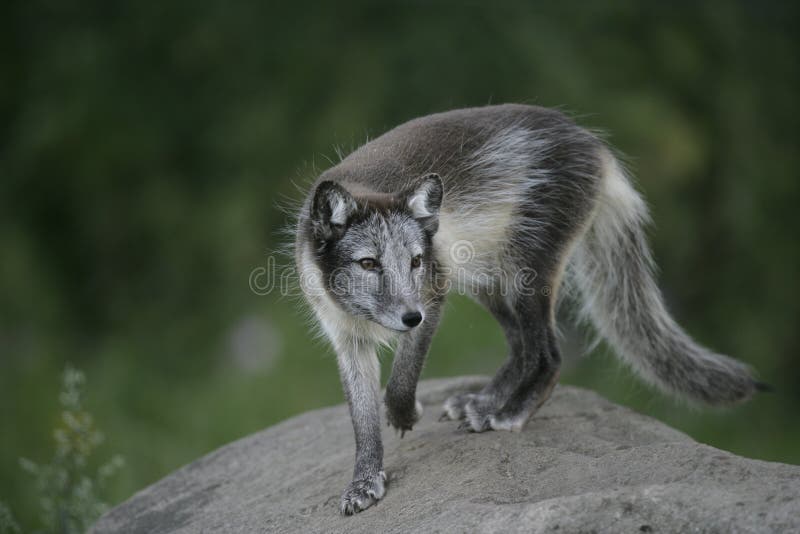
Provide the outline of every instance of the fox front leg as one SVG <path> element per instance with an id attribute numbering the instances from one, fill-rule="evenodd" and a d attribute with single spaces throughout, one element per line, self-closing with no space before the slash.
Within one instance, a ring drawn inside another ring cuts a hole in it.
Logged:
<path id="1" fill-rule="evenodd" d="M 392 371 L 387 385 L 385 398 L 387 423 L 394 427 L 402 437 L 406 431 L 410 431 L 422 415 L 422 406 L 416 399 L 416 389 L 422 368 L 440 318 L 440 306 L 436 304 L 427 310 L 422 324 L 410 332 L 400 337 L 395 353 Z"/>
<path id="2" fill-rule="evenodd" d="M 337 348 L 339 370 L 354 429 L 356 449 L 353 479 L 342 495 L 340 503 L 340 512 L 345 515 L 351 515 L 367 508 L 374 504 L 384 496 L 386 475 L 383 470 L 383 450 L 380 427 L 380 368 L 375 348 L 354 342 L 341 349 Z"/>

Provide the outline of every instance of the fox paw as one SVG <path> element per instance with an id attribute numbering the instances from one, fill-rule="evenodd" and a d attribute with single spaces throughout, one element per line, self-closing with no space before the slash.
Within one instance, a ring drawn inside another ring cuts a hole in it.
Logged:
<path id="1" fill-rule="evenodd" d="M 386 411 L 387 425 L 394 427 L 396 431 L 400 433 L 401 439 L 406 431 L 410 431 L 413 427 L 421 418 L 423 413 L 423 409 L 422 405 L 419 401 L 415 401 L 413 409 L 399 409 L 388 403 Z"/>
<path id="2" fill-rule="evenodd" d="M 490 430 L 503 431 L 520 432 L 530 417 L 530 411 L 523 411 L 513 414 L 503 413 L 503 411 L 496 413 L 494 408 L 489 404 L 478 402 L 474 399 L 467 403 L 464 409 L 464 416 L 462 422 L 459 426 L 459 429 L 478 433 Z"/>
<path id="3" fill-rule="evenodd" d="M 385 495 L 385 484 L 386 476 L 384 471 L 380 471 L 377 475 L 363 479 L 353 480 L 348 486 L 342 495 L 340 503 L 340 511 L 342 515 L 352 515 L 366 509 L 379 501 Z"/>
<path id="4" fill-rule="evenodd" d="M 492 406 L 486 402 L 482 402 L 478 399 L 474 398 L 467 402 L 463 409 L 462 423 L 459 425 L 459 429 L 466 430 L 472 432 L 482 432 L 493 429 L 491 422 L 495 417 Z"/>
<path id="5" fill-rule="evenodd" d="M 493 398 L 487 394 L 466 393 L 451 396 L 445 402 L 443 407 L 444 411 L 439 421 L 451 420 L 453 421 L 464 420 L 468 418 L 468 407 L 473 412 L 484 412 L 488 414 L 493 406 Z"/>
<path id="6" fill-rule="evenodd" d="M 461 420 L 464 416 L 464 409 L 466 405 L 475 395 L 471 393 L 463 393 L 448 397 L 443 406 L 443 412 L 439 420 L 444 421 L 448 420 L 455 421 Z"/>

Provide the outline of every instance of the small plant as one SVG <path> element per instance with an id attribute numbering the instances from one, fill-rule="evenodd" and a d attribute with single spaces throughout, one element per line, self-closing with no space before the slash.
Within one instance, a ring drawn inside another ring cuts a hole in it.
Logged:
<path id="1" fill-rule="evenodd" d="M 20 534 L 21 530 L 19 526 L 16 522 L 11 511 L 5 503 L 0 502 L 0 534 Z"/>
<path id="2" fill-rule="evenodd" d="M 89 458 L 104 439 L 103 434 L 95 427 L 92 416 L 83 408 L 82 399 L 85 377 L 82 372 L 68 365 L 63 374 L 59 399 L 62 409 L 60 425 L 54 431 L 56 450 L 52 460 L 46 464 L 38 464 L 23 458 L 19 459 L 21 466 L 33 476 L 41 510 L 41 521 L 46 532 L 69 534 L 86 532 L 108 507 L 99 495 L 109 477 L 122 467 L 123 460 L 118 454 L 92 474 L 87 473 Z"/>

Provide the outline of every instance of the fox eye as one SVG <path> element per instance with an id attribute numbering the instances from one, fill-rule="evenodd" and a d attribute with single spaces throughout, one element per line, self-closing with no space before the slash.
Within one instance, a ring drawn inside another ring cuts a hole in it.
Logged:
<path id="1" fill-rule="evenodd" d="M 374 270 L 378 267 L 378 263 L 376 259 L 372 258 L 363 258 L 357 261 L 361 267 L 366 270 Z"/>
<path id="2" fill-rule="evenodd" d="M 415 269 L 420 267 L 421 266 L 422 256 L 420 255 L 416 255 L 418 256 L 413 257 L 411 261 L 411 267 Z"/>

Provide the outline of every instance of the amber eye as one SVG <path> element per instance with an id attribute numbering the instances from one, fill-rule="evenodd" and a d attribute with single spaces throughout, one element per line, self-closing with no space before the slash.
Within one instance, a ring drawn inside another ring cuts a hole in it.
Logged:
<path id="1" fill-rule="evenodd" d="M 422 257 L 420 255 L 413 257 L 411 263 L 411 267 L 415 269 L 420 267 L 421 265 Z"/>
<path id="2" fill-rule="evenodd" d="M 358 261 L 359 265 L 366 270 L 373 270 L 377 268 L 378 264 L 377 260 L 370 258 L 364 258 Z"/>

